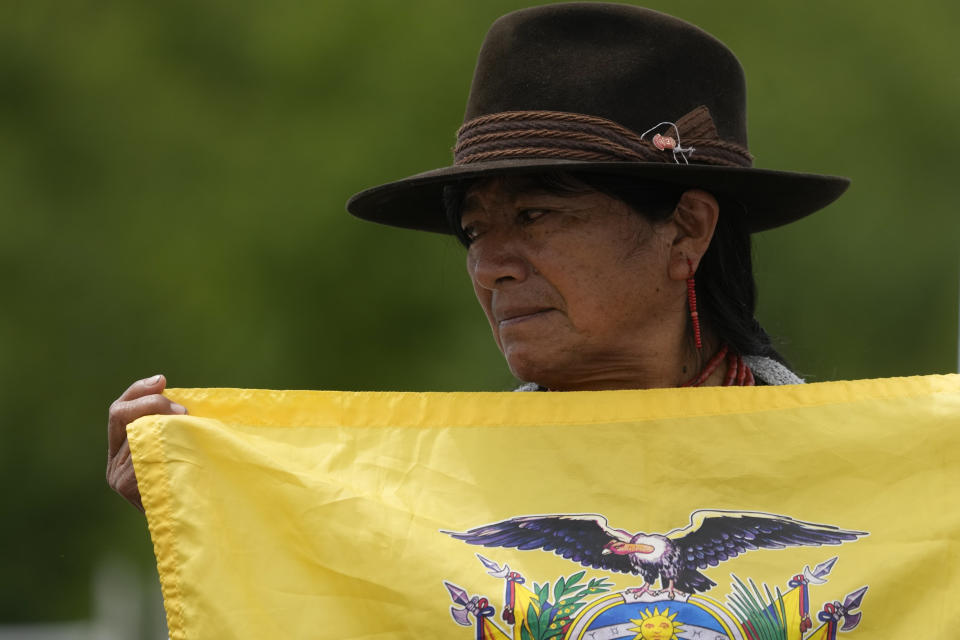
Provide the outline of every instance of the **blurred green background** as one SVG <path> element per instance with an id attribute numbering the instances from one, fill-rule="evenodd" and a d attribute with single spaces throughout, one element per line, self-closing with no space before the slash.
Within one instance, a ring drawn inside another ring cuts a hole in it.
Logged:
<path id="1" fill-rule="evenodd" d="M 513 384 L 472 295 L 459 246 L 451 238 L 393 229 L 354 220 L 343 211 L 346 198 L 362 188 L 448 164 L 480 40 L 495 16 L 532 3 L 502 0 L 393 2 L 387 0 L 259 3 L 187 0 L 152 3 L 31 0 L 0 4 L 0 263 L 4 295 L 0 320 L 0 481 L 2 485 L 0 624 L 80 620 L 95 617 L 94 576 L 105 563 L 127 563 L 151 590 L 156 580 L 145 522 L 103 482 L 107 405 L 134 379 L 163 371 L 173 385 L 332 389 L 502 390 Z M 957 217 L 960 80 L 956 65 L 960 3 L 944 0 L 888 5 L 866 0 L 775 3 L 657 0 L 645 4 L 693 21 L 725 41 L 740 57 L 749 79 L 751 149 L 760 167 L 850 175 L 854 186 L 838 203 L 815 216 L 755 238 L 761 320 L 796 366 L 811 381 L 951 372 L 957 368 L 958 252 L 960 228 Z"/>

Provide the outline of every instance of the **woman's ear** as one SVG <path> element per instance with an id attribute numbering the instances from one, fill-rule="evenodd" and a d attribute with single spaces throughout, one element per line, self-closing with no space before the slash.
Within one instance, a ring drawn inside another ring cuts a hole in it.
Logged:
<path id="1" fill-rule="evenodd" d="M 670 279 L 685 280 L 695 272 L 712 239 L 719 215 L 719 204 L 713 195 L 700 189 L 691 189 L 683 193 L 673 213 L 672 221 L 676 231 L 671 250 L 669 270 Z"/>

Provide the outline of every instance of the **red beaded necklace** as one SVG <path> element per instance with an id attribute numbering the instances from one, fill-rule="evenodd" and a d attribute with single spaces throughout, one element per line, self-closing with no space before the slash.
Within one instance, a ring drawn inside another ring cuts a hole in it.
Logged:
<path id="1" fill-rule="evenodd" d="M 712 374 L 723 360 L 727 360 L 727 369 L 722 386 L 755 386 L 755 379 L 751 371 L 739 354 L 731 353 L 728 346 L 724 345 L 710 360 L 697 375 L 681 385 L 682 387 L 701 386 Z"/>

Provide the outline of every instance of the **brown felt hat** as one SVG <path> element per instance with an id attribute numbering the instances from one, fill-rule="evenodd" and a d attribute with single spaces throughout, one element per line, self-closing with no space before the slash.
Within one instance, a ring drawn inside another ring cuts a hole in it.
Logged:
<path id="1" fill-rule="evenodd" d="M 627 5 L 598 3 L 564 3 L 525 9 L 502 16 L 492 26 L 481 48 L 462 126 L 458 132 L 453 165 L 361 191 L 347 202 L 348 211 L 359 218 L 394 226 L 449 233 L 442 197 L 444 184 L 481 177 L 549 171 L 591 172 L 632 176 L 644 180 L 700 188 L 742 204 L 750 231 L 758 231 L 789 223 L 828 205 L 843 193 L 849 184 L 847 178 L 753 168 L 747 145 L 745 78 L 741 65 L 729 49 L 708 33 L 682 20 L 651 10 Z"/>

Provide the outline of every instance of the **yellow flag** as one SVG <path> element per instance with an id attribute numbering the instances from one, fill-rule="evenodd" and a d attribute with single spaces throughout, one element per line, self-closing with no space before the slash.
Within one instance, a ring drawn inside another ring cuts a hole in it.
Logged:
<path id="1" fill-rule="evenodd" d="M 830 635 L 830 628 L 826 625 L 822 625 L 824 626 L 819 627 L 812 633 L 808 636 L 806 640 L 831 640 Z"/>
<path id="2" fill-rule="evenodd" d="M 168 396 L 189 408 L 189 416 L 148 416 L 128 426 L 128 436 L 155 549 L 171 638 L 461 639 L 514 637 L 546 640 L 703 638 L 745 640 L 811 637 L 828 627 L 840 638 L 951 638 L 960 624 L 960 553 L 960 376 L 950 375 L 774 387 L 677 389 L 572 393 L 367 393 L 196 389 L 169 390 Z M 798 621 L 801 589 L 806 593 L 810 624 L 798 635 L 785 627 Z M 515 611 L 505 617 L 512 583 Z"/>
<path id="3" fill-rule="evenodd" d="M 510 636 L 506 634 L 494 624 L 487 619 L 483 619 L 481 625 L 481 640 L 510 640 Z"/>
<path id="4" fill-rule="evenodd" d="M 515 614 L 513 624 L 513 640 L 522 640 L 523 630 L 530 632 L 530 623 L 528 619 L 528 610 L 538 616 L 540 612 L 539 603 L 534 593 L 524 586 L 520 585 L 515 588 L 515 603 L 513 607 Z"/>
<path id="5" fill-rule="evenodd" d="M 800 640 L 803 636 L 803 628 L 802 624 L 803 612 L 802 600 L 803 594 L 803 587 L 798 585 L 783 595 L 783 602 L 784 606 L 783 613 L 784 625 L 787 631 L 786 640 Z M 775 612 L 777 608 L 773 608 Z"/>

